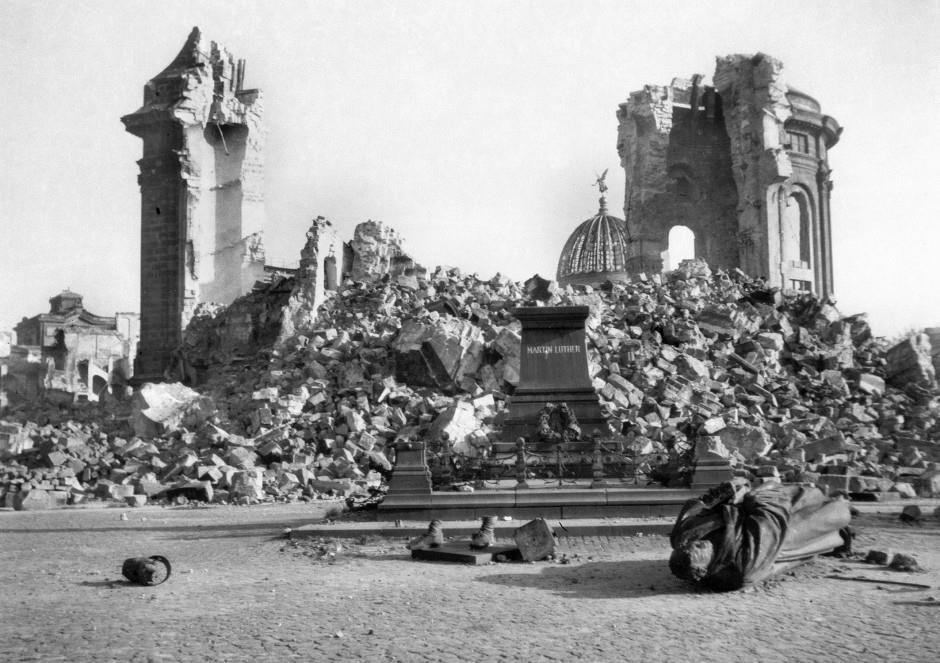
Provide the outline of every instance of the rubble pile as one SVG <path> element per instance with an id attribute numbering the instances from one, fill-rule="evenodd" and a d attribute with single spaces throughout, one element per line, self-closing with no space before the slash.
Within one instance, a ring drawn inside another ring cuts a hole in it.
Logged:
<path id="1" fill-rule="evenodd" d="M 99 424 L 6 422 L 0 430 L 1 488 L 13 504 L 30 488 L 49 492 L 56 501 L 92 494 L 142 502 L 143 496 L 243 502 L 375 493 L 393 467 L 395 445 L 416 439 L 431 441 L 431 462 L 440 470 L 439 442 L 446 432 L 456 470 L 490 458 L 519 375 L 520 329 L 511 309 L 523 305 L 588 305 L 589 372 L 610 422 L 609 443 L 622 446 L 648 478 L 669 485 L 682 485 L 699 459 L 726 458 L 741 476 L 814 482 L 831 491 L 940 495 L 940 407 L 929 335 L 916 335 L 893 346 L 873 337 L 863 315 L 843 317 L 831 302 L 772 289 L 738 271 L 713 273 L 702 261 L 687 261 L 676 271 L 592 289 L 515 283 L 499 275 L 487 281 L 452 268 L 404 269 L 387 259 L 385 271 L 368 280 L 346 280 L 324 299 L 313 324 L 273 343 L 281 328 L 275 309 L 304 284 L 285 279 L 230 306 L 245 323 L 239 331 L 226 322 L 226 311 L 210 312 L 187 332 L 187 365 L 198 365 L 199 385 L 147 385 L 135 396 L 126 419 L 113 418 L 107 432 Z M 224 351 L 229 337 L 243 340 L 239 351 Z"/>

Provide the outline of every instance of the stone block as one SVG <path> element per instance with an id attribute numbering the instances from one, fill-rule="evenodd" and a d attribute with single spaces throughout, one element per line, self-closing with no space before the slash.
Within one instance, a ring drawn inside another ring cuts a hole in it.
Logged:
<path id="1" fill-rule="evenodd" d="M 881 477 L 867 476 L 850 476 L 847 490 L 851 493 L 874 492 L 881 492 L 890 490 L 893 483 L 890 479 Z"/>
<path id="2" fill-rule="evenodd" d="M 902 510 L 901 514 L 899 515 L 899 519 L 905 522 L 919 522 L 924 517 L 924 513 L 918 505 L 907 505 Z"/>
<path id="3" fill-rule="evenodd" d="M 114 499 L 123 500 L 127 497 L 135 494 L 135 487 L 131 485 L 119 484 L 112 484 L 109 488 L 109 494 L 108 496 Z"/>
<path id="4" fill-rule="evenodd" d="M 915 482 L 915 487 L 919 496 L 924 497 L 940 497 L 940 471 L 935 470 L 925 472 L 918 477 Z"/>
<path id="5" fill-rule="evenodd" d="M 875 396 L 880 396 L 884 394 L 885 390 L 885 380 L 873 374 L 864 373 L 859 375 L 858 382 L 858 389 L 864 393 Z"/>
<path id="6" fill-rule="evenodd" d="M 48 491 L 35 489 L 26 491 L 21 491 L 14 494 L 14 500 L 13 505 L 15 510 L 22 511 L 45 510 L 56 507 L 54 501 Z"/>
<path id="7" fill-rule="evenodd" d="M 903 389 L 910 383 L 918 384 L 928 387 L 933 386 L 935 379 L 935 373 L 931 353 L 931 346 L 927 334 L 915 334 L 889 349 L 885 355 L 886 365 L 885 369 L 887 382 L 898 388 Z"/>
<path id="8" fill-rule="evenodd" d="M 528 561 L 537 561 L 545 558 L 554 553 L 556 542 L 553 532 L 544 519 L 538 518 L 515 530 L 513 538 L 523 560 Z"/>
<path id="9" fill-rule="evenodd" d="M 147 438 L 157 437 L 168 431 L 175 430 L 182 426 L 198 426 L 215 410 L 211 399 L 179 383 L 163 383 L 157 384 L 147 383 L 133 396 L 131 422 L 138 437 Z"/>
<path id="10" fill-rule="evenodd" d="M 892 486 L 891 491 L 899 493 L 903 497 L 912 499 L 917 497 L 916 491 L 910 483 L 904 482 L 897 482 Z"/>
<path id="11" fill-rule="evenodd" d="M 63 490 L 50 490 L 48 493 L 53 502 L 53 506 L 58 507 L 66 506 L 68 503 L 71 495 L 69 491 Z"/>
<path id="12" fill-rule="evenodd" d="M 816 480 L 816 486 L 831 495 L 838 491 L 848 493 L 850 486 L 850 477 L 846 475 L 826 474 L 821 474 Z"/>
<path id="13" fill-rule="evenodd" d="M 768 432 L 759 427 L 746 425 L 730 425 L 719 431 L 718 435 L 725 447 L 730 451 L 738 451 L 745 459 L 750 460 L 767 455 L 772 447 L 772 441 Z"/>
<path id="14" fill-rule="evenodd" d="M 140 507 L 146 504 L 147 500 L 147 495 L 143 494 L 135 494 L 125 497 L 125 502 L 128 506 L 133 507 Z"/>
<path id="15" fill-rule="evenodd" d="M 253 468 L 257 459 L 257 455 L 251 450 L 244 447 L 237 446 L 230 449 L 226 457 L 227 464 L 240 469 L 248 469 Z"/>
<path id="16" fill-rule="evenodd" d="M 724 429 L 726 427 L 726 423 L 723 417 L 717 416 L 719 417 L 712 417 L 706 420 L 703 424 L 701 430 L 703 432 L 707 435 L 713 435 Z"/>
<path id="17" fill-rule="evenodd" d="M 259 469 L 236 471 L 230 479 L 230 493 L 233 499 L 244 498 L 257 501 L 262 499 L 264 495 L 263 488 L 263 472 Z"/>
<path id="18" fill-rule="evenodd" d="M 695 447 L 695 458 L 696 462 L 710 460 L 727 460 L 731 455 L 729 451 L 717 436 L 701 436 L 696 440 Z"/>

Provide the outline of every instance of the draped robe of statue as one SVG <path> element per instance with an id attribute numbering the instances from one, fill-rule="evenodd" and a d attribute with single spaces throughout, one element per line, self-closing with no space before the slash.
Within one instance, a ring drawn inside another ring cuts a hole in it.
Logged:
<path id="1" fill-rule="evenodd" d="M 829 499 L 817 488 L 810 486 L 785 486 L 775 483 L 764 484 L 754 489 L 726 483 L 698 498 L 687 502 L 678 517 L 670 538 L 673 551 L 669 565 L 675 575 L 721 591 L 732 590 L 765 579 L 776 572 L 807 560 L 816 555 L 833 551 L 847 544 L 850 515 L 848 502 L 841 498 Z"/>

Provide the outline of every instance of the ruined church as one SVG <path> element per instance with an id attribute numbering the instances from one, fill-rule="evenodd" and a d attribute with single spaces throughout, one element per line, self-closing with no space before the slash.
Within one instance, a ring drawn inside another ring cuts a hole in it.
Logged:
<path id="1" fill-rule="evenodd" d="M 175 59 L 145 85 L 143 106 L 121 119 L 127 131 L 143 139 L 143 157 L 138 161 L 141 196 L 141 335 L 135 373 L 141 378 L 159 376 L 181 340 L 181 334 L 199 301 L 228 304 L 247 292 L 264 276 L 263 100 L 260 90 L 243 88 L 245 61 L 235 59 L 225 48 L 205 39 L 196 27 Z"/>
<path id="2" fill-rule="evenodd" d="M 694 254 L 715 268 L 738 268 L 779 288 L 828 296 L 833 294 L 829 151 L 838 142 L 842 129 L 835 119 L 822 113 L 819 101 L 787 84 L 782 63 L 766 54 L 719 56 L 712 85 L 704 85 L 702 75 L 673 80 L 669 86 L 647 85 L 619 105 L 617 148 L 626 179 L 623 220 L 609 214 L 603 197 L 597 214 L 578 226 L 565 245 L 558 263 L 557 280 L 562 284 L 597 284 L 639 273 L 657 273 L 663 269 L 672 229 L 683 226 L 694 234 Z"/>
<path id="3" fill-rule="evenodd" d="M 647 85 L 619 105 L 617 149 L 626 178 L 622 219 L 608 212 L 604 183 L 598 212 L 577 227 L 561 251 L 556 278 L 561 285 L 595 285 L 664 269 L 673 230 L 681 226 L 694 235 L 694 254 L 716 268 L 739 269 L 776 287 L 827 296 L 833 294 L 829 151 L 838 141 L 842 129 L 814 98 L 787 84 L 782 63 L 768 55 L 719 57 L 711 86 L 699 75 L 662 85 Z M 145 84 L 142 107 L 121 119 L 127 131 L 143 139 L 143 157 L 138 161 L 141 196 L 141 332 L 134 372 L 140 380 L 159 378 L 181 344 L 183 331 L 201 301 L 228 305 L 265 279 L 263 165 L 263 100 L 260 90 L 244 88 L 245 63 L 194 28 L 175 60 Z M 376 226 L 374 239 L 344 246 L 341 273 L 355 275 L 355 255 L 375 253 L 374 242 L 389 246 L 389 256 L 412 264 L 397 244 L 379 237 L 384 230 Z M 318 290 L 330 277 L 316 279 Z"/>

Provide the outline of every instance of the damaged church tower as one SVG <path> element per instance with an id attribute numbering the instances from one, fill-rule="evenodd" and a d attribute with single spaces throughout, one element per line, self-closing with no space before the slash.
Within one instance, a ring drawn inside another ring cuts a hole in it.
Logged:
<path id="1" fill-rule="evenodd" d="M 121 118 L 127 131 L 143 139 L 143 157 L 138 163 L 141 194 L 141 334 L 135 372 L 144 379 L 160 375 L 180 341 L 182 331 L 199 301 L 227 304 L 248 291 L 264 274 L 263 228 L 265 216 L 264 209 L 262 99 L 260 91 L 243 89 L 245 61 L 236 59 L 222 46 L 204 39 L 199 29 L 194 27 L 184 47 L 170 65 L 145 85 L 143 107 Z"/>
<path id="2" fill-rule="evenodd" d="M 829 150 L 838 142 L 842 129 L 836 120 L 823 114 L 818 101 L 786 84 L 782 63 L 766 54 L 718 57 L 713 87 L 703 85 L 700 74 L 689 80 L 674 79 L 670 86 L 647 85 L 619 106 L 618 150 L 626 176 L 625 215 L 628 237 L 626 268 L 629 273 L 661 271 L 671 228 L 684 225 L 694 233 L 695 256 L 718 268 L 739 268 L 752 276 L 765 278 L 769 285 L 826 296 L 833 293 Z"/>

